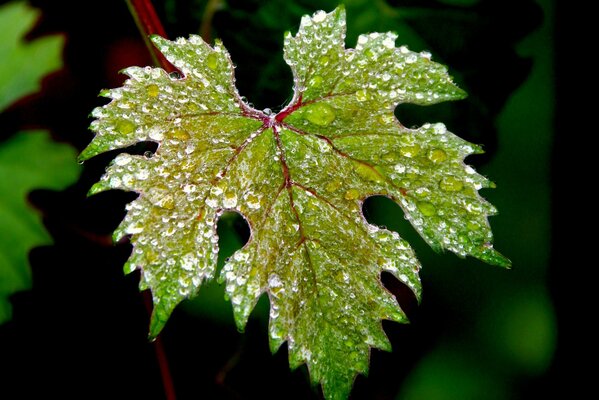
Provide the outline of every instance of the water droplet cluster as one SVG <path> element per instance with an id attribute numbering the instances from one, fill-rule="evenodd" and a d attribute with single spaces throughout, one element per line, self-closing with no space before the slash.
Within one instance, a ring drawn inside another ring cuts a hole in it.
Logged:
<path id="1" fill-rule="evenodd" d="M 270 300 L 270 344 L 273 351 L 287 340 L 291 367 L 307 362 L 313 382 L 322 382 L 326 397 L 349 393 L 355 374 L 367 372 L 370 347 L 389 349 L 390 345 L 381 327 L 382 318 L 402 322 L 407 319 L 394 298 L 381 284 L 380 273 L 388 270 L 420 297 L 419 264 L 412 249 L 398 234 L 368 224 L 360 210 L 366 196 L 387 195 L 398 203 L 416 230 L 434 247 L 500 264 L 508 262 L 492 248 L 487 216 L 496 212 L 477 192 L 491 183 L 462 162 L 466 156 L 481 150 L 448 132 L 443 124 L 427 124 L 417 129 L 406 129 L 394 118 L 393 109 L 401 102 L 428 104 L 462 97 L 464 93 L 453 84 L 444 66 L 431 61 L 430 53 L 415 53 L 396 45 L 394 33 L 361 35 L 355 49 L 345 49 L 345 13 L 341 7 L 330 13 L 321 11 L 303 18 L 297 35 L 285 35 L 285 59 L 294 73 L 295 92 L 291 103 L 279 113 L 252 109 L 238 93 L 234 84 L 234 67 L 221 42 L 211 47 L 196 36 L 172 42 L 159 37 L 152 38 L 160 50 L 183 74 L 172 76 L 160 69 L 131 67 L 124 71 L 129 77 L 123 87 L 101 92 L 113 101 L 93 111 L 95 138 L 81 155 L 82 159 L 145 140 L 160 144 L 154 156 L 119 154 L 90 193 L 116 188 L 140 193 L 127 207 L 127 216 L 114 234 L 116 239 L 129 235 L 134 248 L 125 270 L 142 269 L 141 288 L 151 288 L 155 306 L 150 333 L 156 336 L 179 301 L 196 294 L 205 280 L 214 278 L 218 251 L 217 220 L 226 209 L 239 212 L 252 228 L 249 242 L 226 262 L 218 279 L 225 283 L 238 327 L 242 330 L 259 297 L 266 292 Z"/>

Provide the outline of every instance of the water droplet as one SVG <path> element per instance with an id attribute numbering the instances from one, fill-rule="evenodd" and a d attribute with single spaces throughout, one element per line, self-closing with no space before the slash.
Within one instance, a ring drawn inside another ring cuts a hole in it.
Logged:
<path id="1" fill-rule="evenodd" d="M 309 86 L 316 87 L 320 87 L 323 81 L 323 78 L 319 75 L 314 75 L 309 81 Z"/>
<path id="2" fill-rule="evenodd" d="M 341 187 L 342 183 L 340 180 L 333 180 L 326 184 L 325 190 L 328 192 L 333 192 L 337 190 Z"/>
<path id="3" fill-rule="evenodd" d="M 234 190 L 228 190 L 224 193 L 223 198 L 223 206 L 226 208 L 232 208 L 236 206 L 237 204 L 237 196 Z"/>
<path id="4" fill-rule="evenodd" d="M 391 114 L 381 114 L 378 119 L 380 123 L 385 124 L 383 125 L 394 123 L 395 121 L 395 117 L 394 115 L 390 113 Z"/>
<path id="5" fill-rule="evenodd" d="M 144 169 L 140 170 L 135 174 L 135 175 L 138 180 L 144 180 L 148 178 L 149 176 L 149 171 Z"/>
<path id="6" fill-rule="evenodd" d="M 182 268 L 187 271 L 192 271 L 193 268 L 196 263 L 197 265 L 197 259 L 193 254 L 189 253 L 181 257 L 180 262 Z"/>
<path id="7" fill-rule="evenodd" d="M 344 197 L 347 200 L 355 200 L 359 198 L 359 191 L 356 189 L 353 188 L 346 191 Z"/>
<path id="8" fill-rule="evenodd" d="M 161 141 L 164 137 L 162 130 L 158 127 L 155 127 L 149 131 L 148 134 L 149 138 L 150 138 L 157 141 Z"/>
<path id="9" fill-rule="evenodd" d="M 423 202 L 418 202 L 417 206 L 422 215 L 427 216 L 432 216 L 436 214 L 436 210 L 435 206 L 431 203 L 430 202 L 422 201 Z"/>
<path id="10" fill-rule="evenodd" d="M 260 198 L 253 194 L 251 193 L 246 196 L 245 200 L 248 207 L 252 209 L 259 209 L 261 206 Z"/>
<path id="11" fill-rule="evenodd" d="M 218 66 L 218 58 L 217 54 L 213 53 L 210 53 L 206 59 L 206 64 L 208 67 L 208 68 L 212 70 L 216 70 Z"/>
<path id="12" fill-rule="evenodd" d="M 157 97 L 160 91 L 158 86 L 154 84 L 151 84 L 147 86 L 146 89 L 148 96 L 153 97 Z"/>
<path id="13" fill-rule="evenodd" d="M 411 158 L 417 156 L 420 151 L 421 147 L 417 144 L 413 144 L 415 145 L 405 146 L 401 148 L 400 149 L 400 153 L 402 156 Z"/>
<path id="14" fill-rule="evenodd" d="M 242 303 L 243 299 L 243 298 L 242 294 L 237 294 L 232 297 L 232 300 L 231 300 L 234 305 L 240 305 Z"/>
<path id="15" fill-rule="evenodd" d="M 444 178 L 439 182 L 439 186 L 442 190 L 450 192 L 454 192 L 461 191 L 463 188 L 463 182 L 457 178 L 452 176 L 449 176 Z"/>
<path id="16" fill-rule="evenodd" d="M 181 73 L 180 73 L 177 71 L 172 71 L 174 72 L 169 73 L 170 78 L 173 79 L 181 79 L 182 77 Z"/>
<path id="17" fill-rule="evenodd" d="M 368 165 L 361 163 L 357 162 L 353 162 L 355 172 L 363 179 L 373 182 L 377 182 L 379 183 L 384 181 L 383 177 L 380 174 L 376 169 Z"/>
<path id="18" fill-rule="evenodd" d="M 327 104 L 322 102 L 318 102 L 311 105 L 307 106 L 304 112 L 307 120 L 316 125 L 324 126 L 328 125 L 334 121 L 336 117 L 335 112 L 333 108 Z"/>
<path id="19" fill-rule="evenodd" d="M 268 283 L 270 288 L 273 288 L 282 286 L 282 282 L 279 276 L 278 275 L 273 273 L 273 274 L 270 275 L 268 279 Z"/>
<path id="20" fill-rule="evenodd" d="M 473 221 L 468 221 L 467 223 L 467 227 L 469 230 L 473 230 L 475 231 L 480 229 L 480 225 L 477 223 Z"/>
<path id="21" fill-rule="evenodd" d="M 140 223 L 136 222 L 131 224 L 125 229 L 125 233 L 128 234 L 134 234 L 141 233 L 144 229 L 143 225 Z"/>
<path id="22" fill-rule="evenodd" d="M 312 18 L 312 21 L 318 23 L 324 21 L 326 17 L 326 13 L 324 11 L 320 10 L 321 11 L 316 12 Z"/>
<path id="23" fill-rule="evenodd" d="M 368 100 L 368 94 L 366 90 L 365 89 L 361 89 L 361 90 L 356 91 L 356 99 L 361 102 Z"/>
<path id="24" fill-rule="evenodd" d="M 173 196 L 169 194 L 167 194 L 157 201 L 156 205 L 163 208 L 168 209 L 174 209 L 175 205 L 175 202 Z"/>
<path id="25" fill-rule="evenodd" d="M 392 163 L 398 161 L 400 158 L 399 154 L 395 152 L 388 152 L 384 154 L 383 154 L 381 158 L 385 161 L 387 162 L 391 162 Z"/>
<path id="26" fill-rule="evenodd" d="M 114 162 L 116 165 L 123 166 L 128 164 L 131 162 L 132 158 L 129 154 L 120 154 L 115 158 Z"/>
<path id="27" fill-rule="evenodd" d="M 172 137 L 179 140 L 186 140 L 190 139 L 190 136 L 188 132 L 184 130 L 179 128 L 175 128 L 171 133 Z"/>
<path id="28" fill-rule="evenodd" d="M 433 126 L 434 132 L 436 134 L 445 134 L 447 131 L 447 129 L 445 125 L 441 123 L 438 123 Z"/>
<path id="29" fill-rule="evenodd" d="M 429 151 L 428 157 L 433 163 L 437 164 L 442 162 L 446 160 L 447 159 L 447 155 L 444 150 L 438 149 L 433 149 Z"/>
<path id="30" fill-rule="evenodd" d="M 387 36 L 383 41 L 382 43 L 385 47 L 390 49 L 394 47 L 395 45 L 395 41 L 392 36 Z"/>
<path id="31" fill-rule="evenodd" d="M 330 58 L 327 56 L 321 56 L 319 59 L 319 63 L 324 66 L 328 65 Z"/>
<path id="32" fill-rule="evenodd" d="M 126 135 L 131 133 L 136 129 L 136 125 L 132 122 L 128 120 L 124 119 L 120 120 L 116 123 L 116 130 L 120 133 Z"/>

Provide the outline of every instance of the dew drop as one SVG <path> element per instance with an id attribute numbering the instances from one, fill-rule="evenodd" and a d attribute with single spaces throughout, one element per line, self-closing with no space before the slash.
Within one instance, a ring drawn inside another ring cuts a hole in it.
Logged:
<path id="1" fill-rule="evenodd" d="M 427 216 L 432 216 L 436 214 L 436 210 L 435 206 L 431 203 L 430 202 L 422 201 L 423 202 L 418 202 L 417 206 L 422 215 Z"/>
<path id="2" fill-rule="evenodd" d="M 330 181 L 325 187 L 325 190 L 328 192 L 333 192 L 337 190 L 341 187 L 342 183 L 340 180 L 332 180 L 334 181 Z"/>
<path id="3" fill-rule="evenodd" d="M 196 263 L 197 265 L 197 259 L 193 254 L 189 253 L 180 258 L 180 263 L 182 268 L 187 271 L 192 271 L 193 268 Z"/>
<path id="4" fill-rule="evenodd" d="M 435 134 L 444 134 L 448 131 L 447 130 L 444 124 L 440 123 L 436 123 L 433 128 Z"/>
<path id="5" fill-rule="evenodd" d="M 366 90 L 364 89 L 360 89 L 362 90 L 359 90 L 355 93 L 356 97 L 356 99 L 360 102 L 366 101 L 368 99 L 368 95 Z"/>
<path id="6" fill-rule="evenodd" d="M 359 198 L 359 191 L 356 189 L 353 188 L 346 191 L 344 197 L 347 200 L 355 200 Z"/>
<path id="7" fill-rule="evenodd" d="M 127 234 L 134 234 L 141 233 L 144 229 L 143 225 L 140 223 L 134 223 L 126 227 L 125 232 Z"/>
<path id="8" fill-rule="evenodd" d="M 369 166 L 362 163 L 354 162 L 354 170 L 362 179 L 373 182 L 377 182 L 379 183 L 383 181 L 383 179 L 380 174 L 374 168 Z"/>
<path id="9" fill-rule="evenodd" d="M 467 227 L 470 231 L 471 230 L 475 231 L 480 229 L 480 225 L 477 223 L 473 221 L 468 221 L 467 223 Z"/>
<path id="10" fill-rule="evenodd" d="M 444 150 L 440 149 L 433 149 L 429 151 L 428 157 L 433 163 L 438 164 L 446 160 L 447 159 L 447 155 Z"/>
<path id="11" fill-rule="evenodd" d="M 236 206 L 237 204 L 237 197 L 236 193 L 232 190 L 228 190 L 224 193 L 223 198 L 223 206 L 226 208 L 232 208 Z"/>
<path id="12" fill-rule="evenodd" d="M 206 64 L 210 70 L 216 70 L 218 65 L 218 56 L 214 53 L 210 53 L 206 59 Z"/>
<path id="13" fill-rule="evenodd" d="M 140 170 L 135 173 L 135 177 L 139 180 L 144 180 L 148 178 L 149 176 L 149 171 L 145 169 L 141 169 L 143 170 Z"/>
<path id="14" fill-rule="evenodd" d="M 167 209 L 174 209 L 175 205 L 175 202 L 173 196 L 169 194 L 167 194 L 159 200 L 156 204 L 160 207 Z"/>
<path id="15" fill-rule="evenodd" d="M 411 158 L 417 156 L 420 151 L 421 147 L 417 144 L 413 144 L 415 145 L 405 146 L 400 149 L 400 154 L 405 157 Z"/>
<path id="16" fill-rule="evenodd" d="M 151 84 L 146 87 L 146 91 L 149 97 L 157 97 L 160 91 L 158 86 L 154 84 Z"/>
<path id="17" fill-rule="evenodd" d="M 462 190 L 463 188 L 463 182 L 457 178 L 452 176 L 449 176 L 444 178 L 439 182 L 439 186 L 442 190 L 450 192 L 457 192 Z"/>
<path id="18" fill-rule="evenodd" d="M 384 161 L 393 163 L 398 161 L 400 158 L 399 154 L 395 152 L 388 152 L 384 154 L 381 157 L 383 161 Z"/>
<path id="19" fill-rule="evenodd" d="M 246 196 L 245 201 L 248 207 L 252 209 L 258 209 L 262 206 L 261 205 L 259 197 L 251 193 Z"/>
<path id="20" fill-rule="evenodd" d="M 318 102 L 320 103 L 315 103 L 309 106 L 305 109 L 305 116 L 307 120 L 316 125 L 323 126 L 328 125 L 334 121 L 336 117 L 334 109 L 326 103 Z"/>
<path id="21" fill-rule="evenodd" d="M 316 12 L 311 20 L 317 23 L 324 21 L 326 17 L 326 13 L 324 11 L 320 10 L 321 11 Z"/>
<path id="22" fill-rule="evenodd" d="M 148 135 L 151 139 L 159 141 L 163 140 L 164 136 L 162 131 L 160 128 L 156 127 L 155 128 L 150 130 L 148 134 Z"/>
<path id="23" fill-rule="evenodd" d="M 269 287 L 273 288 L 282 286 L 282 282 L 279 276 L 278 275 L 273 273 L 269 276 L 268 281 Z"/>
<path id="24" fill-rule="evenodd" d="M 320 87 L 323 81 L 323 79 L 321 76 L 317 75 L 314 75 L 309 81 L 309 85 L 312 87 Z"/>
<path id="25" fill-rule="evenodd" d="M 390 49 L 394 47 L 395 45 L 395 39 L 394 41 L 393 37 L 387 36 L 383 41 L 382 43 L 385 47 Z"/>
<path id="26" fill-rule="evenodd" d="M 385 124 L 390 124 L 396 121 L 394 114 L 381 114 L 378 119 L 380 123 Z"/>
<path id="27" fill-rule="evenodd" d="M 172 137 L 179 140 L 186 140 L 190 139 L 190 136 L 188 132 L 182 129 L 178 128 L 175 128 L 171 133 Z"/>
<path id="28" fill-rule="evenodd" d="M 123 166 L 128 164 L 131 162 L 132 158 L 129 154 L 121 154 L 116 157 L 114 162 L 116 165 Z"/>
<path id="29" fill-rule="evenodd" d="M 116 130 L 120 133 L 126 135 L 131 133 L 136 129 L 136 125 L 132 122 L 128 120 L 124 119 L 123 120 L 119 120 L 116 124 Z"/>

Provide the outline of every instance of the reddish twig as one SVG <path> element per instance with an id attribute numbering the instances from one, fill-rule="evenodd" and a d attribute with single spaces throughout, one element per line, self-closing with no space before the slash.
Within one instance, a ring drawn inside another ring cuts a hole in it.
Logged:
<path id="1" fill-rule="evenodd" d="M 167 38 L 166 32 L 150 0 L 127 0 L 127 4 L 139 30 L 153 58 L 155 63 L 169 73 L 178 71 L 177 68 L 172 65 L 153 44 L 150 39 L 150 35 L 158 35 Z"/>

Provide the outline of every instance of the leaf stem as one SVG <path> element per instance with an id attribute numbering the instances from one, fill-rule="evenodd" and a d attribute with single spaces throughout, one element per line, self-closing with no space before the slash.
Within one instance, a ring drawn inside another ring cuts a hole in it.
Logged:
<path id="1" fill-rule="evenodd" d="M 167 38 L 166 32 L 150 0 L 126 0 L 129 9 L 149 51 L 153 59 L 155 64 L 160 66 L 169 73 L 176 72 L 178 71 L 158 50 L 153 44 L 150 39 L 150 36 L 155 34 Z"/>

